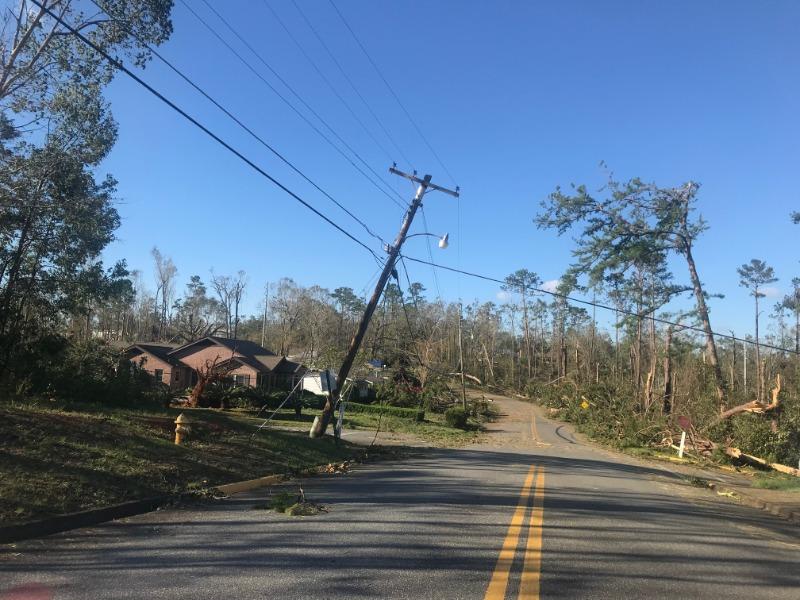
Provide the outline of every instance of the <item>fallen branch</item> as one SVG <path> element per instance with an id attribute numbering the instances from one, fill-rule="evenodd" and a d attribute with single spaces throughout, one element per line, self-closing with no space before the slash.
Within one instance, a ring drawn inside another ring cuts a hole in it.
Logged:
<path id="1" fill-rule="evenodd" d="M 465 373 L 464 372 L 463 377 L 472 381 L 473 381 L 479 385 L 483 385 L 481 380 L 475 376 Z M 459 372 L 452 372 L 454 373 L 449 373 L 450 376 L 455 376 L 459 377 L 463 374 Z"/>
<path id="2" fill-rule="evenodd" d="M 721 421 L 743 412 L 747 412 L 757 414 L 763 414 L 776 409 L 780 406 L 779 395 L 781 388 L 781 377 L 779 373 L 776 377 L 776 385 L 771 391 L 772 398 L 771 402 L 767 403 L 757 400 L 745 403 L 727 410 L 723 412 L 713 421 L 709 427 L 717 424 Z"/>
<path id="3" fill-rule="evenodd" d="M 725 454 L 733 458 L 741 459 L 767 467 L 780 472 L 798 477 L 800 477 L 800 469 L 793 468 L 788 466 L 777 463 L 770 463 L 767 461 L 758 457 L 743 453 L 740 449 L 732 447 L 726 447 L 724 450 Z"/>

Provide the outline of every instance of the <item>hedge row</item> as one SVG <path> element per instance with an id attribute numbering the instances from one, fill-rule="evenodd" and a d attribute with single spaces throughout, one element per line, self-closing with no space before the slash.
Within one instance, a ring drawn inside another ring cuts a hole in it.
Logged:
<path id="1" fill-rule="evenodd" d="M 396 407 L 394 406 L 367 404 L 363 404 L 352 402 L 346 402 L 345 411 L 350 411 L 358 413 L 375 414 L 380 414 L 413 420 L 417 422 L 423 422 L 425 417 L 425 413 L 424 409 Z"/>

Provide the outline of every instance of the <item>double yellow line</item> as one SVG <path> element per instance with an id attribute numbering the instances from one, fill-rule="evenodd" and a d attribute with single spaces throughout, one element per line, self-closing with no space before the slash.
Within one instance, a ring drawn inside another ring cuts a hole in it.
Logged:
<path id="1" fill-rule="evenodd" d="M 513 516 L 501 550 L 490 582 L 485 595 L 485 600 L 505 600 L 511 570 L 528 508 L 529 501 L 533 493 L 533 506 L 530 512 L 527 540 L 518 596 L 519 600 L 538 600 L 540 596 L 542 541 L 543 507 L 545 473 L 543 468 L 534 466 L 530 467 L 522 488 L 518 504 Z"/>

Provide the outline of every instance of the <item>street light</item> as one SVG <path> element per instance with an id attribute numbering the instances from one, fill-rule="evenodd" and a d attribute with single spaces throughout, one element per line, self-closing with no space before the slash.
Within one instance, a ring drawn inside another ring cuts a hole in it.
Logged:
<path id="1" fill-rule="evenodd" d="M 446 233 L 441 237 L 435 234 L 425 232 L 423 233 L 418 233 L 406 236 L 406 239 L 417 236 L 428 236 L 433 237 L 438 239 L 438 247 L 441 249 L 446 249 L 449 245 L 449 233 Z"/>

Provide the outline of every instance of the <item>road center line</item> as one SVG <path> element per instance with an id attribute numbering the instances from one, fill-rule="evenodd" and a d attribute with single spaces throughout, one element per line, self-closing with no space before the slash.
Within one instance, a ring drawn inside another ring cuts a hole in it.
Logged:
<path id="1" fill-rule="evenodd" d="M 545 477 L 544 467 L 540 467 L 537 474 L 534 492 L 533 506 L 531 514 L 526 550 L 520 584 L 519 600 L 539 600 L 540 596 L 541 563 L 542 553 L 542 542 L 543 508 Z"/>
<path id="2" fill-rule="evenodd" d="M 509 527 L 492 576 L 485 595 L 484 600 L 504 600 L 510 572 L 522 528 L 532 484 L 533 484 L 536 467 L 531 465 L 520 493 L 520 498 Z"/>

